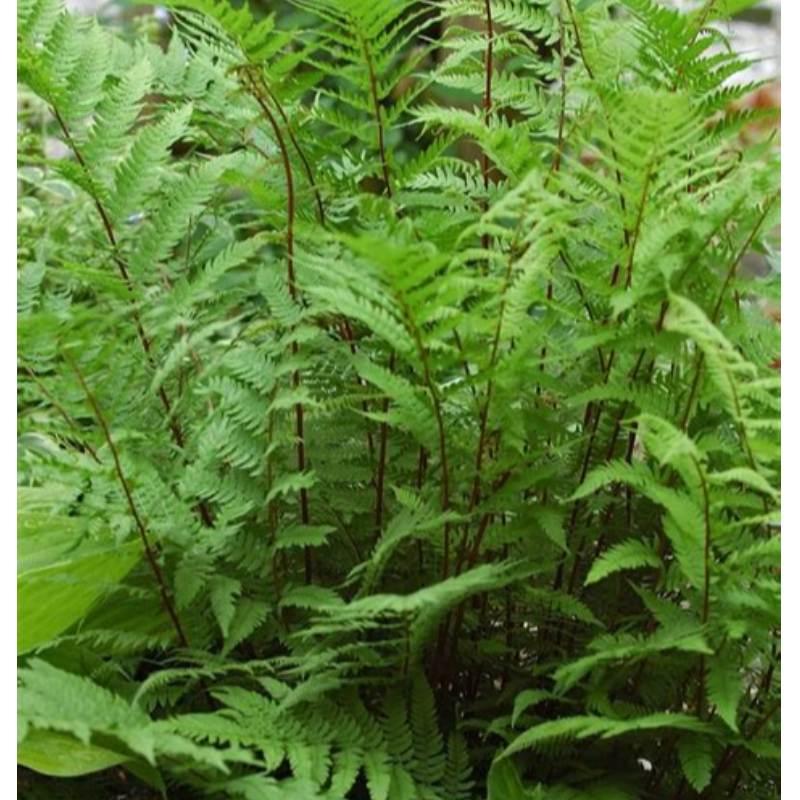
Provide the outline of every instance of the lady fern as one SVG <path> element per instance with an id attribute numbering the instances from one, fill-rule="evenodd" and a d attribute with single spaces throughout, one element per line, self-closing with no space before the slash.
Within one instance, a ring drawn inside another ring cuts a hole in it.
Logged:
<path id="1" fill-rule="evenodd" d="M 20 114 L 19 316 L 21 617 L 19 762 L 44 774 L 76 774 L 54 748 L 82 759 L 84 774 L 119 765 L 174 797 L 431 799 L 777 797 L 780 775 L 780 380 L 770 368 L 781 334 L 760 314 L 759 297 L 779 298 L 779 271 L 754 280 L 738 269 L 752 251 L 773 253 L 780 212 L 779 155 L 773 141 L 742 149 L 737 135 L 750 118 L 729 108 L 749 87 L 730 83 L 746 62 L 717 43 L 704 15 L 682 15 L 650 0 L 299 1 L 270 16 L 229 2 L 174 0 L 159 40 L 127 35 L 64 11 L 57 0 L 24 0 L 18 7 Z M 43 596 L 58 614 L 38 613 Z"/>

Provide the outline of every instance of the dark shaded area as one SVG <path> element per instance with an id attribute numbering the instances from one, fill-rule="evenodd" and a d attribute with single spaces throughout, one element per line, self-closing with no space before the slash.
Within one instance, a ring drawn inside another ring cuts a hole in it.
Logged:
<path id="1" fill-rule="evenodd" d="M 161 800 L 160 794 L 124 770 L 117 768 L 84 777 L 68 779 L 48 777 L 18 766 L 17 771 L 17 800 Z M 174 800 L 196 800 L 184 791 L 170 791 L 170 797 Z"/>

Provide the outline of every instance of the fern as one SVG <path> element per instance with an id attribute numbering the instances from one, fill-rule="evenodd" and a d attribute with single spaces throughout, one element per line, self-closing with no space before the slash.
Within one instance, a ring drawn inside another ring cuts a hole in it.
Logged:
<path id="1" fill-rule="evenodd" d="M 711 783 L 713 761 L 709 740 L 693 735 L 680 738 L 677 748 L 681 765 L 687 780 L 695 791 L 701 792 Z"/>
<path id="2" fill-rule="evenodd" d="M 717 714 L 734 731 L 738 731 L 737 710 L 741 693 L 741 683 L 737 664 L 733 661 L 723 652 L 708 662 L 708 668 L 707 687 L 710 701 L 715 705 Z"/>
<path id="3" fill-rule="evenodd" d="M 168 724 L 151 720 L 144 712 L 128 704 L 123 698 L 84 678 L 60 670 L 42 661 L 35 660 L 20 674 L 19 711 L 23 725 L 61 731 L 71 734 L 87 744 L 92 736 L 103 733 L 153 764 L 157 758 L 180 757 L 191 759 L 200 766 L 212 767 L 219 771 L 226 771 L 224 755 L 210 748 L 199 747 L 172 732 Z"/>
<path id="4" fill-rule="evenodd" d="M 510 755 L 522 749 L 533 748 L 554 738 L 584 738 L 595 736 L 610 738 L 633 732 L 655 730 L 663 728 L 701 732 L 705 730 L 703 723 L 693 718 L 676 714 L 670 715 L 663 714 L 628 720 L 613 720 L 588 717 L 567 717 L 553 722 L 543 723 L 518 737 L 503 754 Z"/>
<path id="5" fill-rule="evenodd" d="M 108 765 L 132 772 L 159 790 L 250 799 L 507 800 L 511 798 L 768 797 L 779 792 L 780 679 L 780 330 L 761 310 L 780 301 L 780 159 L 772 139 L 747 147 L 739 135 L 754 116 L 730 110 L 752 87 L 735 81 L 748 62 L 709 24 L 714 8 L 687 15 L 652 0 L 581 2 L 574 0 L 295 0 L 264 14 L 256 4 L 174 0 L 167 15 L 131 26 L 83 18 L 51 0 L 18 3 L 18 207 L 19 761 L 31 769 L 73 775 L 80 794 L 93 797 Z M 768 274 L 748 277 L 739 266 L 755 253 L 767 254 Z"/>
<path id="6" fill-rule="evenodd" d="M 137 135 L 125 157 L 119 163 L 115 171 L 113 197 L 109 207 L 113 220 L 120 222 L 136 213 L 145 213 L 144 204 L 159 186 L 159 166 L 168 160 L 170 146 L 182 136 L 187 127 L 191 111 L 190 105 L 174 110 L 157 122 L 142 129 Z"/>
<path id="7" fill-rule="evenodd" d="M 649 566 L 654 567 L 660 566 L 661 562 L 655 553 L 643 542 L 636 540 L 622 542 L 607 551 L 594 563 L 590 572 L 586 579 L 586 585 L 597 582 L 621 570 L 636 569 Z"/>

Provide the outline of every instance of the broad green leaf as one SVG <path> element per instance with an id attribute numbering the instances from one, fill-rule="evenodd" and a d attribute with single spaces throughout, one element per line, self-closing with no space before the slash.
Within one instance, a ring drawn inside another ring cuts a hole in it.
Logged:
<path id="1" fill-rule="evenodd" d="M 117 546 L 110 536 L 100 541 L 89 535 L 77 518 L 68 517 L 64 511 L 50 514 L 29 511 L 29 497 L 25 497 L 23 511 L 19 516 L 18 544 L 20 559 L 17 578 L 17 653 L 21 654 L 47 643 L 83 618 L 96 601 L 121 581 L 141 557 L 141 547 L 137 541 Z"/>
<path id="2" fill-rule="evenodd" d="M 83 743 L 69 735 L 51 731 L 34 729 L 29 731 L 24 740 L 17 745 L 17 763 L 34 771 L 46 775 L 64 778 L 75 777 L 102 771 L 129 761 L 129 757 L 98 746 Z"/>

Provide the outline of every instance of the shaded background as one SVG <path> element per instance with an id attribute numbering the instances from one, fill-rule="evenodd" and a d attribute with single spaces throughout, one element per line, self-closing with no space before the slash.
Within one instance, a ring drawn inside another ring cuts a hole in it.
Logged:
<path id="1" fill-rule="evenodd" d="M 763 0 L 757 7 L 743 14 L 736 20 L 723 26 L 731 36 L 735 47 L 739 52 L 761 59 L 760 63 L 738 79 L 743 80 L 761 79 L 780 80 L 781 4 L 781 0 Z M 131 11 L 132 3 L 115 0 L 66 0 L 67 7 L 88 13 L 113 16 Z M 278 0 L 251 0 L 250 4 L 254 9 L 259 7 L 267 11 L 273 11 L 289 4 Z M 662 0 L 665 4 L 689 10 L 699 6 L 698 0 Z M 158 5 L 140 6 L 158 14 Z"/>

